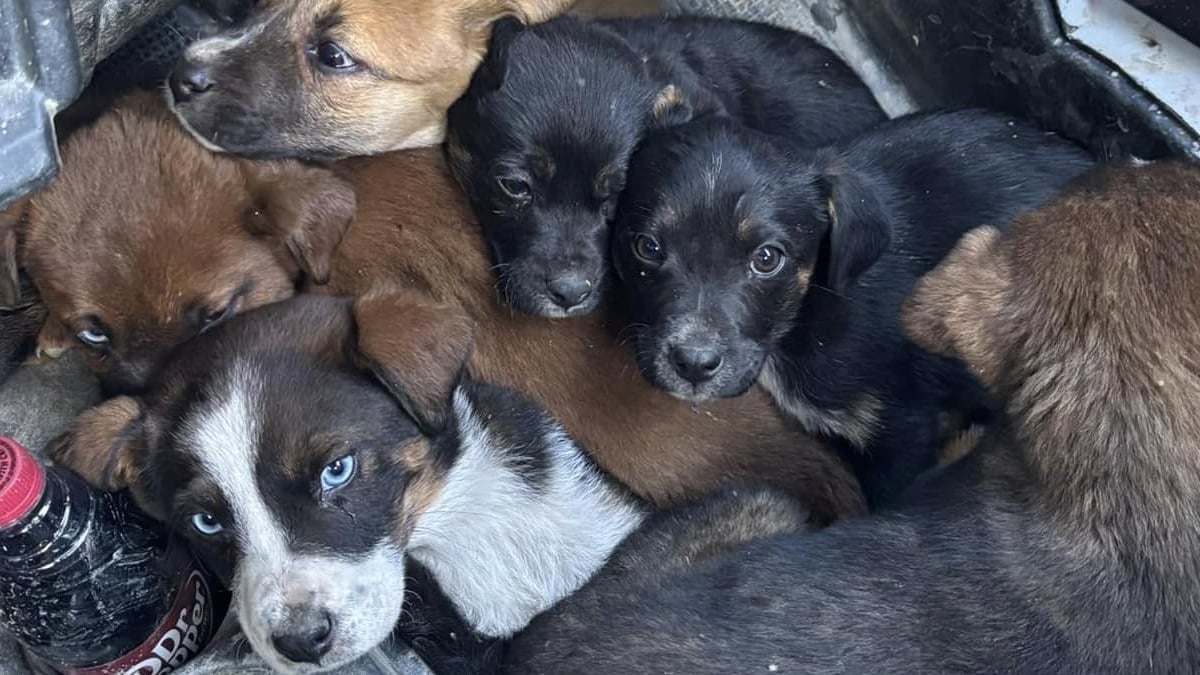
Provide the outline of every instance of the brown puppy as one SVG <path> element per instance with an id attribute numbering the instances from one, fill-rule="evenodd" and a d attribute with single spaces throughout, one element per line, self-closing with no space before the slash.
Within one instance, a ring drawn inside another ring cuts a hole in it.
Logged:
<path id="1" fill-rule="evenodd" d="M 1042 602 L 1053 609 L 1089 670 L 1179 672 L 1195 669 L 1200 650 L 1200 440 L 1200 200 L 1200 168 L 1182 163 L 1163 163 L 1140 167 L 1111 168 L 1084 178 L 1055 203 L 1016 222 L 1006 235 L 986 227 L 969 234 L 946 261 L 918 285 L 904 313 L 907 331 L 928 348 L 962 359 L 1005 403 L 1011 429 L 1006 444 L 1017 453 L 1027 479 L 1017 479 L 1039 524 L 1040 556 L 1062 556 L 1044 570 Z"/>
<path id="2" fill-rule="evenodd" d="M 486 49 L 492 23 L 502 16 L 515 16 L 527 23 L 543 21 L 566 11 L 574 0 L 264 0 L 240 26 L 190 45 L 169 78 L 170 100 L 183 123 L 207 146 L 253 157 L 338 157 L 373 154 L 392 150 L 433 145 L 444 139 L 446 110 L 465 90 Z"/>
<path id="3" fill-rule="evenodd" d="M 473 375 L 528 393 L 546 405 L 601 465 L 641 495 L 659 504 L 674 503 L 734 480 L 767 482 L 803 497 L 821 523 L 862 511 L 862 495 L 844 467 L 824 446 L 783 420 L 764 393 L 692 408 L 642 381 L 626 348 L 615 341 L 602 316 L 564 323 L 513 316 L 497 297 L 480 229 L 449 175 L 439 152 L 433 149 L 353 160 L 337 168 L 341 175 L 292 163 L 253 162 L 206 152 L 156 108 L 140 104 L 122 107 L 65 146 L 63 176 L 33 202 L 24 230 L 22 255 L 51 312 L 43 333 L 43 350 L 72 343 L 92 353 L 92 364 L 109 379 L 118 363 L 129 376 L 117 384 L 139 385 L 163 361 L 159 355 L 236 312 L 293 294 L 295 282 L 326 293 L 360 295 L 381 283 L 415 286 L 442 302 L 460 305 L 475 323 L 478 346 L 470 362 Z M 356 201 L 359 215 L 345 228 L 346 207 Z M 100 411 L 86 418 L 103 426 L 111 418 Z M 193 317 L 214 316 L 206 325 Z"/>
<path id="4" fill-rule="evenodd" d="M 328 278 L 331 253 L 354 212 L 353 192 L 326 172 L 292 163 L 259 164 L 216 157 L 206 152 L 177 152 L 182 135 L 154 97 L 140 96 L 125 101 L 120 111 L 67 140 L 62 151 L 66 166 L 62 177 L 27 203 L 24 223 L 17 226 L 21 260 L 51 313 L 39 336 L 38 351 L 54 356 L 71 346 L 83 346 L 83 353 L 110 393 L 136 390 L 173 346 L 239 312 L 291 296 L 300 271 L 318 280 Z M 0 260 L 0 297 L 10 296 L 17 281 L 13 259 Z"/>

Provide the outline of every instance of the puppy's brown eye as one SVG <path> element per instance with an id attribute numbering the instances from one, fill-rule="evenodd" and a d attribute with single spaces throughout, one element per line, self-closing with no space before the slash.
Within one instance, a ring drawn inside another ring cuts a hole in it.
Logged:
<path id="1" fill-rule="evenodd" d="M 531 189 L 528 183 L 523 179 L 512 177 L 499 177 L 498 183 L 503 192 L 509 197 L 516 201 L 524 201 L 530 198 L 531 193 Z"/>
<path id="2" fill-rule="evenodd" d="M 325 41 L 316 46 L 315 51 L 316 58 L 321 65 L 334 70 L 344 70 L 356 67 L 358 64 L 349 54 L 346 50 L 336 43 L 331 41 Z"/>
<path id="3" fill-rule="evenodd" d="M 771 245 L 759 247 L 754 253 L 750 263 L 751 269 L 753 273 L 761 277 L 770 277 L 775 275 L 783 267 L 786 257 L 782 250 L 775 246 Z"/>
<path id="4" fill-rule="evenodd" d="M 643 234 L 637 234 L 633 241 L 633 250 L 636 256 L 642 261 L 651 265 L 658 265 L 666 258 L 661 245 L 654 237 Z"/>

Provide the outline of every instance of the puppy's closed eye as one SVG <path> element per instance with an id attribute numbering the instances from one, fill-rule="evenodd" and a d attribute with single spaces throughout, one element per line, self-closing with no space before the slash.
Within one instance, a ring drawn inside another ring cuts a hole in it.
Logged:
<path id="1" fill-rule="evenodd" d="M 532 189 L 529 183 L 524 177 L 512 175 L 501 175 L 497 177 L 496 181 L 502 193 L 509 199 L 516 204 L 521 205 L 527 204 L 532 198 Z"/>

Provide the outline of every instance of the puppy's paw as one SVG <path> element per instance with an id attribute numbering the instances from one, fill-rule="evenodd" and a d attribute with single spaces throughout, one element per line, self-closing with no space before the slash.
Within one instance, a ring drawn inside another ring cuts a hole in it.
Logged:
<path id="1" fill-rule="evenodd" d="M 86 411 L 78 418 L 70 431 L 53 441 L 47 449 L 48 456 L 57 465 L 74 471 L 91 485 L 105 490 L 114 491 L 129 487 L 136 472 L 133 449 L 139 433 L 142 410 L 140 403 L 132 397 L 120 396 Z"/>

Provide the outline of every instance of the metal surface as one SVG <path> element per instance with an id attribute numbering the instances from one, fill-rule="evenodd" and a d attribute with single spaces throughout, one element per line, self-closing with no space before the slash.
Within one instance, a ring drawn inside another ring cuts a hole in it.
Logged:
<path id="1" fill-rule="evenodd" d="M 1176 155 L 1200 159 L 1200 130 L 1183 122 L 1184 117 L 1146 91 L 1140 83 L 1064 33 L 1053 0 L 801 0 L 781 3 L 773 0 L 663 0 L 669 12 L 741 16 L 791 27 L 813 36 L 835 50 L 856 69 L 890 115 L 910 110 L 982 106 L 1030 117 L 1046 127 L 1086 145 L 1102 157 L 1131 156 L 1147 159 Z M 1171 6 L 1177 18 L 1200 14 L 1200 2 L 1193 0 L 1154 3 L 1140 0 L 1140 5 Z M 1200 74 L 1189 69 L 1181 73 L 1195 81 Z"/>
<path id="2" fill-rule="evenodd" d="M 55 115 L 78 97 L 97 63 L 113 51 L 148 20 L 170 8 L 173 0 L 0 0 L 0 209 L 27 192 L 42 186 L 57 174 L 59 164 L 53 120 Z"/>

